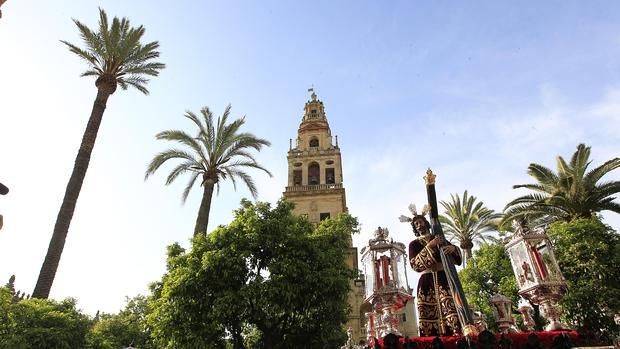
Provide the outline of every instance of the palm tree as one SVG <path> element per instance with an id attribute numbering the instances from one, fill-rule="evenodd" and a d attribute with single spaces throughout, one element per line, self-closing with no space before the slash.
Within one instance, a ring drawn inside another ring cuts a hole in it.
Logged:
<path id="1" fill-rule="evenodd" d="M 504 222 L 510 221 L 514 219 L 536 219 L 544 218 L 548 221 L 562 220 L 567 221 L 578 218 L 591 218 L 595 213 L 607 210 L 620 213 L 620 204 L 614 202 L 615 194 L 620 193 L 620 181 L 599 182 L 603 176 L 620 166 L 620 158 L 615 158 L 607 161 L 602 165 L 588 171 L 590 163 L 590 148 L 580 143 L 568 164 L 562 156 L 557 156 L 557 173 L 542 165 L 533 163 L 528 166 L 528 174 L 536 180 L 536 184 L 522 184 L 513 186 L 513 188 L 526 188 L 535 192 L 516 198 L 506 205 Z"/>
<path id="2" fill-rule="evenodd" d="M 169 130 L 158 133 L 156 139 L 178 142 L 190 150 L 168 149 L 156 155 L 149 164 L 145 176 L 145 180 L 154 173 L 168 160 L 177 159 L 181 161 L 169 174 L 166 180 L 166 185 L 171 184 L 181 174 L 190 173 L 190 179 L 182 194 L 182 202 L 185 203 L 191 189 L 200 176 L 200 183 L 203 188 L 203 194 L 194 230 L 194 236 L 199 233 L 206 234 L 208 225 L 211 202 L 215 186 L 218 192 L 220 180 L 230 179 L 236 190 L 236 179 L 241 179 L 248 188 L 252 196 L 256 199 L 257 189 L 252 178 L 244 171 L 247 167 L 261 170 L 272 176 L 270 172 L 258 163 L 248 150 L 252 148 L 258 151 L 264 146 L 270 146 L 270 142 L 264 139 L 258 138 L 254 134 L 238 131 L 245 122 L 245 116 L 227 124 L 232 106 L 228 105 L 222 116 L 217 118 L 217 125 L 213 124 L 213 116 L 208 107 L 203 107 L 200 112 L 203 120 L 190 111 L 186 112 L 185 117 L 191 120 L 198 129 L 197 136 L 193 137 L 184 131 L 176 130 Z"/>
<path id="3" fill-rule="evenodd" d="M 153 61 L 160 56 L 158 50 L 159 45 L 156 41 L 142 45 L 140 42 L 145 30 L 143 26 L 131 27 L 128 18 L 114 18 L 110 27 L 105 11 L 100 8 L 99 28 L 95 31 L 74 19 L 86 48 L 82 49 L 66 41 L 61 41 L 74 53 L 88 63 L 89 67 L 81 76 L 96 76 L 97 93 L 90 116 L 82 140 L 57 218 L 50 244 L 33 293 L 33 297 L 44 298 L 48 297 L 58 266 L 70 224 L 90 160 L 91 155 L 108 98 L 115 92 L 118 85 L 124 90 L 131 86 L 148 95 L 145 85 L 149 82 L 144 76 L 157 76 L 166 65 Z"/>
<path id="4" fill-rule="evenodd" d="M 476 202 L 477 198 L 474 196 L 469 196 L 467 191 L 465 191 L 461 200 L 458 194 L 451 194 L 451 202 L 440 201 L 445 210 L 445 215 L 440 215 L 439 219 L 441 223 L 445 225 L 445 234 L 449 239 L 458 241 L 465 254 L 465 262 L 469 261 L 472 257 L 472 250 L 474 243 L 487 242 L 487 239 L 493 239 L 488 233 L 496 230 L 498 225 L 501 214 L 485 207 L 482 201 Z"/>

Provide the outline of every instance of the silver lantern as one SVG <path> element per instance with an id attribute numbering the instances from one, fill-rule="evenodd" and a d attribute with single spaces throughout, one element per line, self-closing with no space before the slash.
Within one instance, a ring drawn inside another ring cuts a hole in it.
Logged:
<path id="1" fill-rule="evenodd" d="M 507 333 L 514 332 L 513 328 L 512 305 L 512 301 L 507 297 L 503 295 L 499 294 L 494 294 L 490 299 L 490 301 L 493 306 L 493 311 L 496 322 L 499 328 L 502 333 Z"/>
<path id="2" fill-rule="evenodd" d="M 514 234 L 505 247 L 511 261 L 512 267 L 518 283 L 519 295 L 535 304 L 539 304 L 544 315 L 550 322 L 546 329 L 549 332 L 566 328 L 559 321 L 559 311 L 556 303 L 566 293 L 567 285 L 562 275 L 553 251 L 550 241 L 543 228 L 530 229 L 525 221 L 513 221 Z"/>
<path id="3" fill-rule="evenodd" d="M 406 256 L 404 243 L 394 242 L 392 239 L 388 240 L 389 233 L 388 229 L 379 227 L 374 233 L 374 238 L 369 241 L 368 245 L 361 250 L 364 273 L 366 279 L 365 302 L 369 304 L 373 311 L 367 317 L 369 322 L 368 327 L 373 333 L 383 337 L 390 333 L 401 335 L 398 329 L 399 317 L 394 313 L 403 307 L 412 297 L 407 290 L 408 283 L 405 270 Z"/>

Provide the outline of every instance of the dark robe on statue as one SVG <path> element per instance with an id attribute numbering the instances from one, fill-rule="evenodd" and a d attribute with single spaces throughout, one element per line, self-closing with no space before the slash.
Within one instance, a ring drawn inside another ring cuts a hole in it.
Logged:
<path id="1" fill-rule="evenodd" d="M 441 261 L 438 247 L 429 248 L 425 246 L 434 238 L 428 234 L 425 234 L 412 241 L 409 246 L 409 253 L 410 263 L 414 271 L 422 273 L 417 286 L 417 305 L 419 317 L 419 324 L 420 336 L 456 335 L 462 332 L 454 302 Z M 456 253 L 452 255 L 456 264 L 460 265 L 462 261 L 460 249 L 456 248 Z"/>

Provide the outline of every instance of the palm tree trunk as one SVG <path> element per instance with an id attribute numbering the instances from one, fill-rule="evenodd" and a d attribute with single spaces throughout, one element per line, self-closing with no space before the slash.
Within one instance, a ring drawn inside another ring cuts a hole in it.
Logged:
<path id="1" fill-rule="evenodd" d="M 464 265 L 466 266 L 470 261 L 472 258 L 472 249 L 470 248 L 466 248 L 468 249 L 464 249 L 465 255 L 465 260 L 463 264 Z"/>
<path id="2" fill-rule="evenodd" d="M 97 135 L 110 93 L 99 88 L 82 140 L 74 165 L 57 218 L 52 236 L 45 259 L 41 268 L 37 282 L 32 297 L 47 299 L 48 298 L 55 276 L 63 249 L 70 224 L 86 173 Z"/>
<path id="3" fill-rule="evenodd" d="M 208 225 L 210 209 L 215 182 L 215 181 L 211 179 L 205 179 L 203 185 L 204 189 L 200 207 L 199 209 L 195 227 L 194 232 L 194 236 L 200 233 L 206 234 Z"/>

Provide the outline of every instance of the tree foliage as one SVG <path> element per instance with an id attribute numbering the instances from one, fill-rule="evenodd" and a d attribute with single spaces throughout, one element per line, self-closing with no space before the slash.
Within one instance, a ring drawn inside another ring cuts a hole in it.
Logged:
<path id="1" fill-rule="evenodd" d="M 564 316 L 567 321 L 586 332 L 597 333 L 610 336 L 619 333 L 620 327 L 613 322 L 613 315 L 620 313 L 620 236 L 615 231 L 595 217 L 590 219 L 580 219 L 569 222 L 558 222 L 551 225 L 547 232 L 555 247 L 555 253 L 562 272 L 568 283 L 568 292 L 561 301 Z"/>
<path id="2" fill-rule="evenodd" d="M 145 76 L 159 76 L 159 71 L 165 68 L 165 64 L 153 61 L 159 57 L 159 43 L 155 41 L 144 44 L 140 43 L 146 29 L 141 25 L 137 27 L 131 27 L 129 19 L 114 17 L 111 24 L 104 9 L 99 9 L 99 26 L 94 31 L 78 20 L 73 20 L 79 31 L 86 48 L 81 48 L 67 41 L 61 40 L 71 51 L 86 62 L 89 67 L 81 76 L 95 76 L 100 81 L 113 84 L 112 91 L 116 88 L 116 84 L 120 85 L 122 89 L 127 89 L 130 85 L 145 94 L 149 94 L 146 85 L 149 81 Z"/>
<path id="3" fill-rule="evenodd" d="M 487 242 L 490 237 L 489 233 L 496 231 L 501 215 L 486 207 L 482 201 L 477 201 L 477 197 L 469 195 L 467 191 L 465 191 L 462 198 L 457 194 L 451 194 L 451 202 L 440 201 L 445 210 L 444 215 L 440 215 L 439 220 L 444 226 L 445 233 L 448 238 L 459 242 L 460 246 L 465 251 L 466 262 L 470 261 L 472 257 L 472 249 L 475 243 Z"/>
<path id="4" fill-rule="evenodd" d="M 9 336 L 13 335 L 15 328 L 15 323 L 14 316 L 12 310 L 12 301 L 13 295 L 10 289 L 6 287 L 0 287 L 0 348 L 3 348 L 3 339 L 9 338 Z"/>
<path id="5" fill-rule="evenodd" d="M 184 203 L 197 180 L 203 188 L 203 194 L 194 231 L 194 234 L 207 232 L 208 221 L 214 186 L 219 190 L 220 180 L 230 179 L 236 190 L 236 182 L 239 178 L 247 187 L 255 199 L 257 194 L 257 188 L 252 178 L 245 170 L 250 169 L 259 169 L 271 176 L 270 172 L 256 161 L 250 150 L 260 151 L 263 146 L 269 146 L 270 142 L 264 139 L 259 138 L 250 133 L 239 131 L 246 121 L 244 117 L 228 123 L 231 108 L 229 104 L 220 118 L 214 123 L 213 116 L 208 107 L 203 107 L 200 112 L 201 118 L 189 110 L 184 116 L 194 123 L 197 129 L 196 136 L 192 136 L 181 130 L 169 130 L 161 132 L 156 135 L 156 139 L 177 142 L 188 150 L 176 148 L 169 149 L 159 153 L 151 160 L 145 175 L 145 179 L 156 172 L 161 166 L 169 160 L 180 160 L 179 164 L 174 167 L 166 179 L 166 185 L 172 184 L 181 174 L 189 174 L 189 180 L 182 194 L 182 199 Z"/>
<path id="6" fill-rule="evenodd" d="M 568 163 L 562 156 L 557 156 L 557 173 L 542 165 L 533 163 L 528 166 L 528 174 L 535 179 L 537 183 L 516 185 L 512 188 L 525 188 L 535 192 L 516 198 L 506 205 L 504 222 L 509 222 L 514 219 L 523 218 L 530 220 L 543 216 L 547 217 L 552 221 L 559 220 L 568 221 L 578 218 L 590 218 L 594 214 L 605 210 L 620 213 L 620 204 L 614 201 L 615 197 L 620 191 L 620 181 L 600 182 L 603 176 L 620 167 L 620 158 L 614 158 L 593 169 L 588 170 L 590 163 L 590 148 L 580 143 Z"/>
<path id="7" fill-rule="evenodd" d="M 497 293 L 503 294 L 511 299 L 515 308 L 518 303 L 518 291 L 517 282 L 513 272 L 509 258 L 505 251 L 504 246 L 500 243 L 496 243 L 490 244 L 486 243 L 474 252 L 475 256 L 472 263 L 467 264 L 458 274 L 468 301 L 471 306 L 484 314 L 491 328 L 497 330 L 490 301 L 490 298 Z"/>
<path id="8" fill-rule="evenodd" d="M 292 215 L 292 204 L 282 200 L 273 208 L 267 203 L 252 204 L 244 200 L 240 209 L 236 211 L 234 221 L 227 226 L 221 226 L 207 236 L 200 234 L 194 237 L 191 251 L 185 251 L 175 244 L 168 249 L 168 270 L 161 282 L 153 285 L 153 311 L 148 317 L 155 343 L 162 348 L 224 348 L 228 342 L 235 348 L 315 348 L 334 347 L 344 342 L 346 338 L 343 326 L 347 319 L 347 297 L 351 281 L 356 273 L 346 265 L 345 256 L 349 251 L 350 234 L 357 230 L 357 221 L 346 213 L 325 221 L 317 228 L 305 218 Z"/>
<path id="9" fill-rule="evenodd" d="M 85 339 L 92 322 L 90 318 L 76 308 L 76 300 L 69 298 L 59 302 L 49 300 L 35 299 L 23 300 L 17 303 L 13 303 L 5 296 L 11 293 L 5 288 L 0 292 L 3 311 L 7 311 L 6 316 L 0 316 L 0 329 L 3 333 L 0 339 L 0 349 L 69 349 L 85 347 Z"/>
<path id="10" fill-rule="evenodd" d="M 117 349 L 126 347 L 130 345 L 142 349 L 154 348 L 151 344 L 145 318 L 148 311 L 147 297 L 139 296 L 132 299 L 128 299 L 126 307 L 117 314 L 98 314 L 94 319 L 77 308 L 75 299 L 68 298 L 60 302 L 52 300 L 32 299 L 15 302 L 12 291 L 8 288 L 0 287 L 0 349 L 52 349 L 73 348 L 96 349 Z"/>
<path id="11" fill-rule="evenodd" d="M 117 314 L 99 314 L 87 337 L 87 349 L 116 349 L 131 346 L 143 349 L 153 348 L 150 341 L 149 332 L 146 326 L 145 318 L 149 311 L 147 297 L 139 295 L 131 299 L 127 299 L 127 305 Z"/>

